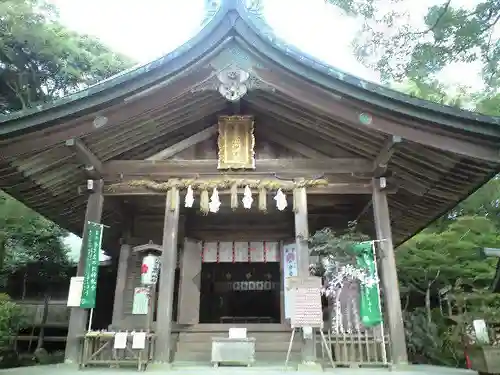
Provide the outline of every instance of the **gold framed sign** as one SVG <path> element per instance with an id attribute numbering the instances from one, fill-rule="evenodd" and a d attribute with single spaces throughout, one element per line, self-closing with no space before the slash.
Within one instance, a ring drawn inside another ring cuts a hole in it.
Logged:
<path id="1" fill-rule="evenodd" d="M 254 146 L 255 146 L 254 129 L 254 123 L 253 116 L 240 116 L 220 116 L 218 126 L 219 126 L 218 145 L 218 169 L 255 169 Z"/>

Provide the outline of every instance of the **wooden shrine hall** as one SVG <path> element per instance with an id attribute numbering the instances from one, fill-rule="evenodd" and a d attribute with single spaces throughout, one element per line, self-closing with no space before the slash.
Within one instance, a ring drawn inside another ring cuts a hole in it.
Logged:
<path id="1" fill-rule="evenodd" d="M 283 361 L 291 331 L 285 314 L 283 245 L 295 244 L 298 275 L 308 275 L 310 261 L 307 236 L 325 227 L 342 232 L 354 221 L 360 231 L 380 241 L 379 266 L 390 361 L 395 364 L 407 363 L 407 357 L 394 249 L 488 181 L 500 168 L 500 119 L 422 101 L 346 74 L 301 52 L 277 37 L 263 20 L 256 1 L 249 7 L 241 0 L 222 0 L 219 6 L 207 0 L 207 17 L 200 32 L 181 47 L 153 62 L 135 68 L 55 102 L 0 116 L 0 188 L 46 217 L 75 234 L 84 234 L 87 221 L 105 224 L 103 248 L 118 264 L 111 329 L 121 330 L 150 328 L 156 337 L 151 360 L 158 362 L 209 359 L 206 339 L 233 326 L 244 327 L 257 339 L 257 357 L 283 347 L 277 358 Z M 160 255 L 159 277 L 152 300 L 152 322 L 132 313 L 134 290 L 140 286 L 141 263 L 146 253 Z M 72 307 L 66 354 L 67 362 L 78 361 L 80 338 L 87 330 L 88 310 Z M 309 362 L 319 357 L 309 338 L 298 344 Z M 77 272 L 83 275 L 85 248 Z"/>

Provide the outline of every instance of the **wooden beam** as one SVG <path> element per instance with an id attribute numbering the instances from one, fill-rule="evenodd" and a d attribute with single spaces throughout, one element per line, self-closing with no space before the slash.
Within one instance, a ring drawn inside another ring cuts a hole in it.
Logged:
<path id="1" fill-rule="evenodd" d="M 113 176 L 130 177 L 144 177 L 153 178 L 152 175 L 159 176 L 171 176 L 175 178 L 180 178 L 183 176 L 192 177 L 194 175 L 212 174 L 217 171 L 217 160 L 213 159 L 206 160 L 171 160 L 155 161 L 151 160 L 147 161 L 141 160 L 120 160 L 107 162 L 103 165 L 105 180 Z M 294 173 L 305 174 L 307 178 L 311 175 L 333 174 L 371 173 L 373 169 L 373 164 L 368 159 L 356 158 L 326 158 L 321 160 L 299 159 L 257 159 L 255 173 L 276 173 L 278 174 L 289 171 Z M 224 176 L 224 172 L 222 170 L 219 175 Z"/>
<path id="2" fill-rule="evenodd" d="M 372 189 L 371 184 L 349 183 L 333 183 L 326 186 L 318 187 L 307 187 L 307 193 L 311 195 L 361 195 L 372 194 Z M 105 188 L 104 195 L 107 196 L 131 196 L 154 195 L 160 195 L 164 196 L 165 192 L 153 190 L 141 187 L 130 186 L 123 184 Z M 230 190 L 221 190 L 218 195 L 226 195 L 230 194 Z M 388 194 L 396 193 L 396 189 L 389 189 Z M 239 189 L 238 193 L 243 195 L 243 189 Z M 253 190 L 252 193 L 257 194 L 258 190 Z"/>
<path id="3" fill-rule="evenodd" d="M 377 177 L 384 175 L 387 171 L 388 164 L 398 144 L 402 143 L 402 137 L 393 135 L 389 139 L 384 145 L 382 149 L 379 153 L 375 160 L 374 165 L 374 175 Z"/>
<path id="4" fill-rule="evenodd" d="M 76 156 L 80 163 L 84 165 L 87 172 L 91 177 L 95 177 L 102 178 L 103 172 L 103 166 L 101 162 L 87 147 L 81 140 L 73 138 L 66 140 L 65 144 L 71 149 L 75 152 Z"/>
<path id="5" fill-rule="evenodd" d="M 172 156 L 194 145 L 204 141 L 208 139 L 217 133 L 217 126 L 210 126 L 210 127 L 199 132 L 189 137 L 184 140 L 177 143 L 147 158 L 146 160 L 151 161 L 159 161 L 167 159 Z"/>

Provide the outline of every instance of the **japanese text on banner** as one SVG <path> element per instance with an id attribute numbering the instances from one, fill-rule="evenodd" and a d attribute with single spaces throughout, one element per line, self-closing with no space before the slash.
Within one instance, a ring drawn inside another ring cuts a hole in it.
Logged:
<path id="1" fill-rule="evenodd" d="M 82 308 L 95 308 L 97 283 L 99 267 L 99 257 L 101 248 L 103 229 L 103 225 L 98 223 L 91 222 L 89 221 L 86 229 L 87 231 L 87 240 L 85 245 L 86 253 L 83 288 L 80 306 Z"/>

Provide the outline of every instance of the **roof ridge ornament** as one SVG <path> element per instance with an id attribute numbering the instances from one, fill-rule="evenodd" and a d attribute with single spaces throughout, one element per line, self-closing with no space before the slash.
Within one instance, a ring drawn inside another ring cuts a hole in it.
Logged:
<path id="1" fill-rule="evenodd" d="M 274 91 L 274 88 L 262 80 L 251 70 L 245 70 L 234 64 L 231 64 L 217 71 L 208 79 L 192 89 L 191 92 L 209 91 L 217 91 L 227 100 L 231 102 L 236 102 L 246 95 L 248 91 L 259 89 L 261 90 Z"/>
<path id="2" fill-rule="evenodd" d="M 217 77 L 220 82 L 218 90 L 221 95 L 226 99 L 231 102 L 235 102 L 241 99 L 248 91 L 246 83 L 250 77 L 250 74 L 242 69 L 229 67 L 229 68 L 223 70 L 218 73 Z"/>

